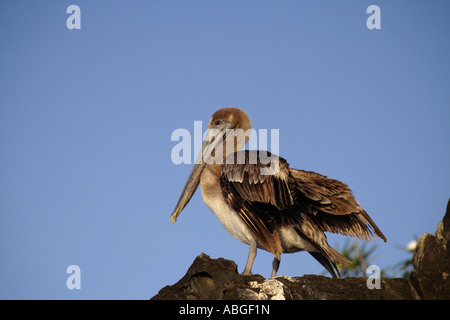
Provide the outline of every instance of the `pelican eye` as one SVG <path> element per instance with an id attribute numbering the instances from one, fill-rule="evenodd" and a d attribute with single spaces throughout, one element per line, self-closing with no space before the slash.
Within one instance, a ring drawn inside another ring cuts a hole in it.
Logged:
<path id="1" fill-rule="evenodd" d="M 220 124 L 220 120 L 216 120 L 214 123 L 215 126 L 216 124 L 216 126 Z"/>

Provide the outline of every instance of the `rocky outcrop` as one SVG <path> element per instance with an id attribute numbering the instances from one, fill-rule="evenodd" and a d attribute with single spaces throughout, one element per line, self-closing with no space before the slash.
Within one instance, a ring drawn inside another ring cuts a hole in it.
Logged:
<path id="1" fill-rule="evenodd" d="M 305 275 L 301 277 L 290 277 L 282 276 L 271 279 L 266 279 L 259 275 L 245 276 L 238 274 L 237 265 L 233 261 L 222 258 L 214 259 L 203 253 L 196 258 L 184 277 L 179 280 L 176 284 L 162 288 L 151 300 L 296 300 L 325 299 L 329 300 L 338 299 L 408 299 L 450 299 L 450 201 L 444 219 L 440 222 L 434 236 L 426 233 L 420 237 L 413 258 L 414 270 L 411 275 L 409 281 L 398 278 L 381 278 L 379 289 L 367 285 L 368 279 L 364 277 L 336 279 L 315 275 Z"/>
<path id="2" fill-rule="evenodd" d="M 424 233 L 419 239 L 413 257 L 413 263 L 414 269 L 411 274 L 410 281 L 421 299 L 450 299 L 450 200 L 443 220 L 438 225 L 437 229 L 434 235 Z"/>
<path id="3" fill-rule="evenodd" d="M 367 284 L 367 278 L 352 278 L 336 279 L 314 275 L 307 275 L 300 277 L 290 277 L 282 276 L 272 279 L 266 279 L 259 275 L 245 276 L 238 274 L 236 264 L 232 261 L 221 258 L 212 260 L 208 255 L 202 253 L 195 260 L 184 277 L 174 285 L 165 287 L 151 299 L 176 300 L 257 300 L 293 300 L 316 299 L 415 299 L 419 298 L 407 280 L 401 279 L 381 279 L 381 289 L 368 289 Z"/>

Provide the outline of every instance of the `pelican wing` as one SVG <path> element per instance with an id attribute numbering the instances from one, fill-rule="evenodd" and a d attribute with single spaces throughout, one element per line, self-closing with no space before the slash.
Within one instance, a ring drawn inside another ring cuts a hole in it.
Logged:
<path id="1" fill-rule="evenodd" d="M 236 156 L 231 164 L 225 164 L 222 168 L 222 174 L 224 179 L 231 183 L 238 194 L 245 200 L 253 202 L 258 202 L 269 203 L 281 210 L 291 207 L 294 203 L 289 188 L 289 168 L 287 163 L 283 158 L 267 153 L 272 160 L 264 163 L 260 160 L 259 151 L 240 151 L 233 154 Z"/>
<path id="2" fill-rule="evenodd" d="M 287 162 L 283 159 L 267 153 L 269 157 L 272 157 L 272 162 L 269 161 L 265 164 L 259 160 L 258 151 L 238 151 L 233 156 L 235 157 L 233 161 L 227 161 L 222 167 L 220 182 L 223 193 L 227 202 L 240 216 L 250 229 L 264 245 L 269 250 L 278 258 L 282 252 L 281 244 L 277 230 L 277 224 L 275 220 L 277 213 L 292 207 L 294 202 L 289 189 L 289 170 Z M 268 172 L 272 168 L 271 174 L 261 174 Z M 266 172 L 262 169 L 268 169 Z"/>
<path id="3" fill-rule="evenodd" d="M 277 227 L 286 224 L 294 226 L 301 236 L 316 245 L 325 248 L 319 239 L 321 232 L 326 231 L 356 237 L 367 240 L 379 237 L 386 241 L 385 236 L 369 216 L 358 204 L 351 191 L 347 185 L 337 180 L 331 179 L 314 172 L 291 169 L 286 161 L 282 157 L 277 157 L 277 164 L 271 174 L 267 175 L 262 174 L 262 169 L 267 169 L 271 164 L 264 164 L 259 160 L 257 151 L 241 151 L 234 154 L 234 163 L 230 161 L 222 166 L 220 182 L 223 194 L 227 202 L 240 216 L 250 229 L 266 247 L 270 251 L 277 257 L 282 252 Z"/>
<path id="4" fill-rule="evenodd" d="M 301 211 L 309 213 L 318 225 L 325 231 L 346 235 L 355 236 L 362 239 L 369 240 L 373 237 L 379 237 L 386 241 L 386 237 L 366 212 L 360 207 L 352 193 L 351 189 L 345 184 L 337 180 L 331 179 L 317 173 L 309 171 L 290 169 L 291 178 L 290 182 L 291 192 L 295 202 L 299 207 Z"/>

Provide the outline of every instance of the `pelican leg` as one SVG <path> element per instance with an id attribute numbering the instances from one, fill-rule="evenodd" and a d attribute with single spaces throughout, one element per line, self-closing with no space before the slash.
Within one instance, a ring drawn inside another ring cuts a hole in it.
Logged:
<path id="1" fill-rule="evenodd" d="M 251 275 L 252 273 L 251 271 L 253 263 L 256 257 L 257 253 L 257 245 L 256 241 L 252 241 L 250 244 L 249 254 L 248 257 L 245 268 L 242 274 L 243 275 Z"/>
<path id="2" fill-rule="evenodd" d="M 272 264 L 272 271 L 271 278 L 275 278 L 277 272 L 280 264 L 280 259 L 278 259 L 275 257 Z"/>

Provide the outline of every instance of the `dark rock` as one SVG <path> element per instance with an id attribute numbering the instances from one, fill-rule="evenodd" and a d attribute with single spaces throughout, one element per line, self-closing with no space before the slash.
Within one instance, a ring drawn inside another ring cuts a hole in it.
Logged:
<path id="1" fill-rule="evenodd" d="M 203 253 L 196 258 L 184 277 L 175 284 L 162 288 L 158 294 L 151 299 L 153 300 L 276 300 L 335 299 L 417 299 L 418 297 L 408 282 L 403 279 L 381 279 L 381 289 L 368 289 L 366 283 L 368 278 L 356 278 L 334 279 L 322 276 L 308 275 L 301 277 L 292 277 L 281 276 L 274 279 L 265 279 L 259 275 L 245 276 L 238 274 L 236 264 L 232 261 L 221 258 L 217 259 L 212 259 L 207 255 Z"/>
<path id="2" fill-rule="evenodd" d="M 415 269 L 411 274 L 409 281 L 398 278 L 381 278 L 380 289 L 368 289 L 367 277 L 336 279 L 314 275 L 305 275 L 301 277 L 290 277 L 282 276 L 271 279 L 264 279 L 261 275 L 244 276 L 237 273 L 237 264 L 224 258 L 214 259 L 203 253 L 196 258 L 184 277 L 179 280 L 176 284 L 162 288 L 158 294 L 154 296 L 152 300 L 294 300 L 325 299 L 329 300 L 370 299 L 408 300 L 417 299 L 450 299 L 450 200 L 445 214 L 434 235 L 426 233 L 420 237 L 413 257 L 413 264 Z"/>
<path id="3" fill-rule="evenodd" d="M 367 285 L 367 278 L 363 277 L 352 277 L 340 279 L 335 279 L 322 276 L 312 275 L 306 275 L 301 277 L 297 277 L 289 279 L 291 283 L 287 282 L 285 277 L 275 278 L 285 284 L 287 294 L 286 299 L 305 300 L 341 300 L 343 299 L 352 300 L 356 299 L 361 300 L 392 300 L 417 299 L 418 297 L 406 279 L 381 279 L 380 289 L 369 289 Z"/>
<path id="4" fill-rule="evenodd" d="M 437 229 L 434 235 L 424 233 L 419 239 L 413 257 L 413 263 L 414 269 L 411 274 L 410 281 L 414 288 L 422 299 L 450 299 L 450 200 L 447 206 L 446 214 L 443 219 L 438 225 Z"/>
<path id="5" fill-rule="evenodd" d="M 237 265 L 232 261 L 221 258 L 217 259 L 212 259 L 207 255 L 203 253 L 196 258 L 184 277 L 179 280 L 176 284 L 162 288 L 158 294 L 151 299 L 176 300 L 184 300 L 223 299 L 227 292 L 233 288 L 242 286 L 243 282 L 237 271 Z"/>

